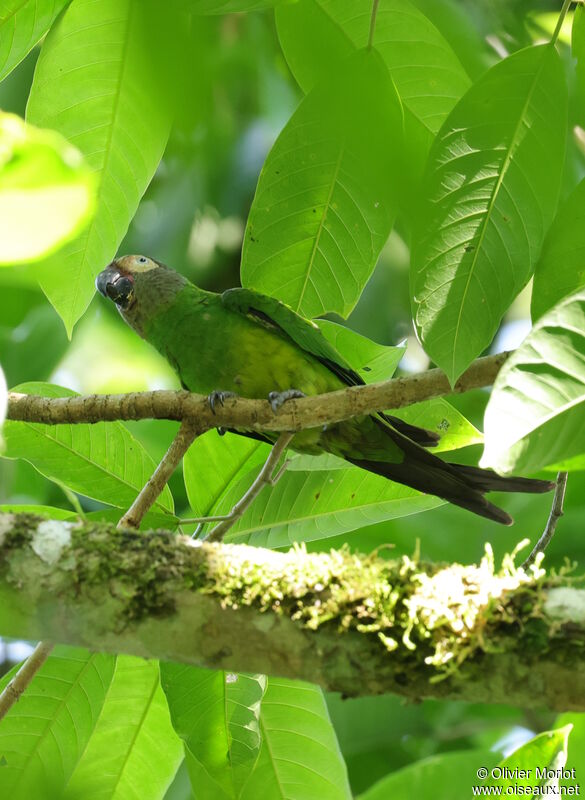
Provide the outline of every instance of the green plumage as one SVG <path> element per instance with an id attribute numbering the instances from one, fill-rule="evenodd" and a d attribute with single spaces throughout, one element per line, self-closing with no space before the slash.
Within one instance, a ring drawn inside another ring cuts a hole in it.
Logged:
<path id="1" fill-rule="evenodd" d="M 200 290 L 177 273 L 143 256 L 127 256 L 114 262 L 98 276 L 97 285 L 101 292 L 115 301 L 126 322 L 155 347 L 175 369 L 184 387 L 199 394 L 210 394 L 215 391 L 232 392 L 244 397 L 266 399 L 270 393 L 295 389 L 307 394 L 321 394 L 364 382 L 314 325 L 279 301 L 248 289 L 232 289 L 220 295 Z M 296 434 L 291 444 L 292 449 L 311 454 L 330 452 L 364 468 L 427 493 L 434 494 L 481 515 L 508 525 L 512 518 L 484 498 L 483 492 L 495 489 L 506 491 L 546 491 L 552 487 L 549 482 L 512 478 L 502 478 L 489 471 L 448 464 L 427 451 L 420 444 L 433 445 L 434 435 L 384 414 L 361 417 L 327 427 L 308 430 Z"/>

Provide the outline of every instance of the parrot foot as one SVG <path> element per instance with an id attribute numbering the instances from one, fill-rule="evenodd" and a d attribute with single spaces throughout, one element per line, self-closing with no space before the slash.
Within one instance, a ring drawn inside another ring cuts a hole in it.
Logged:
<path id="1" fill-rule="evenodd" d="M 302 391 L 294 389 L 289 389 L 281 392 L 274 391 L 269 393 L 268 400 L 274 413 L 276 414 L 282 405 L 290 399 L 295 399 L 307 396 Z"/>
<path id="2" fill-rule="evenodd" d="M 223 406 L 224 400 L 228 398 L 237 396 L 234 392 L 214 390 L 208 397 L 208 402 L 212 412 L 215 414 L 215 408 L 218 403 Z"/>

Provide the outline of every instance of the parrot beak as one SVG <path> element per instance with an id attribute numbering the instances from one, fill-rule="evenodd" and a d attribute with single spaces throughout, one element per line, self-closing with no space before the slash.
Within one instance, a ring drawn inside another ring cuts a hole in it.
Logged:
<path id="1" fill-rule="evenodd" d="M 105 297 L 112 300 L 117 305 L 122 308 L 127 308 L 132 298 L 133 292 L 133 283 L 132 279 L 123 274 L 117 269 L 110 265 L 97 276 L 95 284 L 98 291 Z"/>

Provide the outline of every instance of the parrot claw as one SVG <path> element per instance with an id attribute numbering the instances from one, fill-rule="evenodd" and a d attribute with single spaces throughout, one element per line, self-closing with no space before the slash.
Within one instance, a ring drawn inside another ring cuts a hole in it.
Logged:
<path id="1" fill-rule="evenodd" d="M 224 400 L 230 397 L 235 397 L 237 396 L 234 392 L 214 390 L 208 397 L 208 402 L 212 412 L 215 414 L 215 408 L 218 403 L 222 406 L 224 405 Z"/>
<path id="2" fill-rule="evenodd" d="M 281 392 L 274 391 L 269 393 L 268 400 L 274 413 L 276 414 L 282 405 L 290 399 L 295 399 L 307 396 L 302 391 L 294 389 L 289 389 Z"/>

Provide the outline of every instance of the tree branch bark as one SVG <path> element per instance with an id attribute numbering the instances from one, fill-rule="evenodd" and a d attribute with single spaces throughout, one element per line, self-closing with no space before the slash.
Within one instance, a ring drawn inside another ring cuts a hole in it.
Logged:
<path id="1" fill-rule="evenodd" d="M 577 588 L 575 578 L 547 577 L 536 567 L 515 569 L 509 557 L 498 573 L 488 554 L 479 566 L 417 564 L 410 559 L 388 560 L 339 552 L 308 554 L 301 548 L 283 554 L 245 546 L 201 543 L 160 531 L 147 535 L 106 525 L 61 522 L 28 515 L 0 514 L 0 635 L 44 639 L 101 650 L 180 661 L 218 669 L 259 672 L 307 680 L 350 695 L 392 692 L 414 699 L 429 697 L 585 711 L 585 663 L 581 657 L 585 640 L 585 589 Z"/>
<path id="2" fill-rule="evenodd" d="M 238 398 L 226 398 L 223 405 L 217 406 L 212 412 L 207 398 L 184 391 L 158 391 L 112 395 L 95 395 L 60 398 L 49 398 L 9 392 L 7 419 L 48 424 L 70 423 L 93 423 L 103 421 L 155 418 L 196 421 L 200 431 L 219 426 L 242 428 L 259 431 L 294 431 L 333 423 L 356 416 L 386 409 L 395 409 L 428 399 L 453 393 L 461 393 L 471 389 L 491 385 L 509 353 L 502 353 L 477 359 L 452 388 L 442 370 L 433 369 L 421 374 L 363 386 L 353 386 L 335 392 L 288 401 L 276 415 L 267 401 Z"/>

